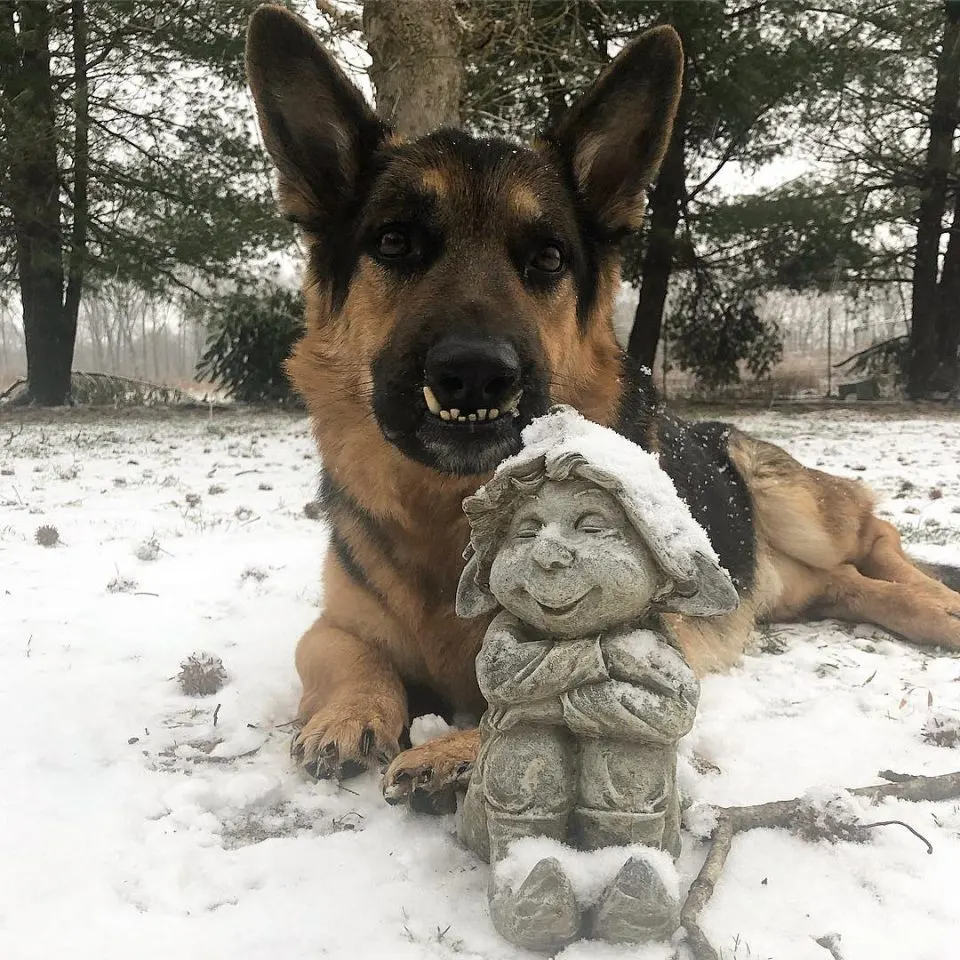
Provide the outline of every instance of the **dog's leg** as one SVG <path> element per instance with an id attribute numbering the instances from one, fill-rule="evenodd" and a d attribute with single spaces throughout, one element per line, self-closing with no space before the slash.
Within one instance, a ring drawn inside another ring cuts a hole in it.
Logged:
<path id="1" fill-rule="evenodd" d="M 857 622 L 873 622 L 915 643 L 960 648 L 960 596 L 942 588 L 953 600 L 941 596 L 914 583 L 895 582 L 866 576 L 852 564 L 844 564 L 828 571 L 819 571 L 823 584 L 810 608 L 812 613 Z"/>
<path id="2" fill-rule="evenodd" d="M 396 755 L 399 749 L 399 739 L 407 722 L 406 694 L 400 678 L 393 666 L 375 646 L 327 623 L 322 616 L 299 641 L 295 663 L 304 686 L 298 715 L 302 726 L 292 746 L 293 756 L 312 774 L 320 778 L 343 778 L 353 775 L 378 762 L 385 762 Z"/>
<path id="3" fill-rule="evenodd" d="M 920 589 L 937 595 L 941 603 L 955 606 L 958 599 L 957 593 L 944 584 L 923 572 L 904 554 L 899 533 L 893 525 L 876 517 L 871 517 L 869 524 L 869 545 L 863 557 L 855 564 L 861 573 L 871 578 L 912 585 Z"/>
<path id="4" fill-rule="evenodd" d="M 432 795 L 448 793 L 458 786 L 465 786 L 476 760 L 480 743 L 480 733 L 478 728 L 472 728 L 439 737 L 407 750 L 396 757 L 384 773 L 382 785 L 384 796 L 389 803 L 402 803 L 418 794 Z"/>

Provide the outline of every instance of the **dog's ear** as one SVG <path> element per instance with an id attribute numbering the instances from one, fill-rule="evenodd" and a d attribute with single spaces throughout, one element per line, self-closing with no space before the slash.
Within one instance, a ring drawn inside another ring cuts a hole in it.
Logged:
<path id="1" fill-rule="evenodd" d="M 603 226 L 614 234 L 639 228 L 644 213 L 647 188 L 656 175 L 670 137 L 682 87 L 683 53 L 678 35 L 672 27 L 664 26 L 646 32 L 629 45 L 610 63 L 588 91 L 578 99 L 547 138 L 561 150 L 572 169 L 579 191 Z"/>
<path id="2" fill-rule="evenodd" d="M 246 70 L 265 144 L 279 171 L 280 208 L 292 220 L 322 228 L 353 195 L 366 160 L 373 154 L 388 132 L 354 86 L 300 18 L 278 6 L 262 6 L 252 14 L 247 33 Z"/>

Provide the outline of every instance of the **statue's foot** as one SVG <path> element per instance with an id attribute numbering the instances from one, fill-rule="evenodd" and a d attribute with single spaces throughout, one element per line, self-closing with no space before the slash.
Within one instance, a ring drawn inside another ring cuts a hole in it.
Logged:
<path id="1" fill-rule="evenodd" d="M 612 942 L 630 942 L 639 943 L 668 940 L 680 926 L 680 905 L 678 899 L 670 892 L 657 871 L 648 861 L 639 857 L 631 857 L 621 868 L 602 896 L 593 918 L 589 936 Z"/>
<path id="2" fill-rule="evenodd" d="M 489 907 L 494 926 L 503 937 L 515 944 L 531 950 L 555 950 L 579 936 L 581 915 L 569 880 L 564 873 L 558 860 L 553 857 L 538 861 L 516 892 L 492 880 Z"/>

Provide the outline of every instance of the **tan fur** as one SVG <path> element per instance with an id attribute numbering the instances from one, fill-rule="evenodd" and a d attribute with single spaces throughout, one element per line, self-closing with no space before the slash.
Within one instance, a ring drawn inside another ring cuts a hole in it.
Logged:
<path id="1" fill-rule="evenodd" d="M 512 188 L 509 194 L 509 204 L 512 211 L 517 218 L 527 220 L 536 220 L 541 214 L 541 208 L 535 192 L 524 184 L 518 184 Z"/>
<path id="2" fill-rule="evenodd" d="M 439 199 L 443 199 L 450 189 L 450 181 L 445 171 L 438 168 L 434 168 L 424 171 L 421 181 L 425 190 L 432 193 Z"/>
<path id="3" fill-rule="evenodd" d="M 577 324 L 575 295 L 570 280 L 565 281 L 562 297 L 558 302 L 541 309 L 540 329 L 551 333 L 544 341 L 552 376 L 552 395 L 556 401 L 573 405 L 594 422 L 606 425 L 613 423 L 620 401 L 622 387 L 609 372 L 619 366 L 620 351 L 610 323 L 603 320 L 612 314 L 614 298 L 619 284 L 619 269 L 616 263 L 608 263 L 602 268 L 594 317 L 589 324 L 586 336 L 582 334 Z"/>
<path id="4" fill-rule="evenodd" d="M 748 486 L 753 500 L 759 559 L 757 585 L 747 600 L 758 619 L 785 620 L 819 616 L 874 622 L 914 642 L 960 647 L 960 595 L 917 570 L 902 551 L 899 535 L 893 526 L 873 515 L 874 495 L 861 483 L 802 466 L 783 450 L 735 431 L 730 438 L 730 454 Z"/>

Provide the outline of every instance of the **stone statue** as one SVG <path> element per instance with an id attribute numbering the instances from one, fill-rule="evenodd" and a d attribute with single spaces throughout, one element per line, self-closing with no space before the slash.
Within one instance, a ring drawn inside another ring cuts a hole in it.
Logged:
<path id="1" fill-rule="evenodd" d="M 709 543 L 651 454 L 568 408 L 557 407 L 524 430 L 524 450 L 502 464 L 491 481 L 463 503 L 472 529 L 457 598 L 458 613 L 469 618 L 501 608 L 488 628 L 477 662 L 477 678 L 489 706 L 481 722 L 481 750 L 457 817 L 461 840 L 492 865 L 488 904 L 494 924 L 505 938 L 530 949 L 551 950 L 584 935 L 622 943 L 668 939 L 679 926 L 679 901 L 672 859 L 680 852 L 679 802 L 676 783 L 677 743 L 694 722 L 700 687 L 661 616 L 667 612 L 707 617 L 735 610 L 739 598 Z M 612 875 L 598 883 L 597 872 L 612 867 Z"/>

